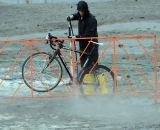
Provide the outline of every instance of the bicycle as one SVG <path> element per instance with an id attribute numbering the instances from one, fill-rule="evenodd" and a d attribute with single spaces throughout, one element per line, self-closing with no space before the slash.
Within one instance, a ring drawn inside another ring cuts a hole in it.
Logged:
<path id="1" fill-rule="evenodd" d="M 22 77 L 24 81 L 25 84 L 31 89 L 38 92 L 47 92 L 52 90 L 57 87 L 61 80 L 63 75 L 62 72 L 62 64 L 63 66 L 67 72 L 71 80 L 72 81 L 73 81 L 73 77 L 69 69 L 66 65 L 65 59 L 63 58 L 60 50 L 63 49 L 76 52 L 81 54 L 82 52 L 78 50 L 71 50 L 73 49 L 66 47 L 63 43 L 65 42 L 61 40 L 55 40 L 58 38 L 53 36 L 49 33 L 47 43 L 49 42 L 51 48 L 54 50 L 53 53 L 41 52 L 36 53 L 31 56 L 28 57 L 23 64 L 22 69 Z M 113 92 L 114 90 L 114 73 L 107 66 L 97 64 L 93 69 L 93 63 L 92 61 L 92 66 L 86 68 L 86 66 L 90 58 L 93 61 L 91 58 L 90 55 L 93 50 L 95 45 L 100 43 L 94 43 L 94 45 L 90 53 L 88 53 L 84 52 L 84 54 L 88 56 L 88 57 L 84 65 L 80 71 L 77 78 L 76 79 L 76 83 L 77 85 L 78 83 L 81 94 L 84 94 L 86 84 L 87 85 L 91 85 L 95 86 L 95 91 L 96 93 L 100 93 L 100 89 L 102 82 L 106 82 L 107 84 L 107 88 L 109 92 Z M 95 81 L 92 83 L 87 83 L 85 77 L 88 74 L 92 74 L 94 77 Z M 100 82 L 98 79 L 98 74 L 103 74 L 104 78 L 105 81 Z M 56 43 L 56 45 L 54 44 L 52 43 Z M 32 62 L 32 66 L 30 65 Z M 89 41 L 92 42 L 94 41 Z"/>

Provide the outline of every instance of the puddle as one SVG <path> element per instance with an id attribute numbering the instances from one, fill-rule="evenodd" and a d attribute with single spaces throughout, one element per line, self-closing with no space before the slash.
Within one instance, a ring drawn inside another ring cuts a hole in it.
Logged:
<path id="1" fill-rule="evenodd" d="M 68 0 L 70 1 L 66 0 L 0 0 L 0 2 L 12 4 L 25 4 L 40 3 L 61 3 L 62 2 L 67 3 L 76 2 L 76 3 L 80 0 Z M 106 2 L 113 1 L 115 0 L 87 0 L 87 2 Z"/>

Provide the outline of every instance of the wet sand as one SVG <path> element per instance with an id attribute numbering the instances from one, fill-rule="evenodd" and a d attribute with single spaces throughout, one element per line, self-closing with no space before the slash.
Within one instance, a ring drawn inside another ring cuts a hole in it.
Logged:
<path id="1" fill-rule="evenodd" d="M 127 130 L 131 129 L 135 130 L 140 129 L 152 129 L 159 130 L 159 120 L 160 106 L 159 99 L 157 103 L 153 103 L 153 94 L 131 95 L 115 95 L 112 100 L 103 104 L 94 104 L 86 102 L 83 98 L 79 97 L 41 99 L 25 99 L 6 101 L 7 100 L 1 101 L 0 124 L 0 129 L 4 130 L 13 129 L 26 130 L 24 129 L 35 130 L 37 129 L 42 130 L 54 129 L 79 130 L 98 129 L 96 130 L 113 129 L 123 129 Z M 68 27 L 66 19 L 66 15 L 76 12 L 76 8 L 75 3 L 64 3 L 62 4 L 35 4 L 23 5 L 0 4 L 0 39 L 19 39 L 40 38 L 44 38 L 49 31 L 54 35 L 60 37 L 67 37 Z M 109 35 L 113 36 L 118 35 L 133 35 L 156 34 L 157 38 L 157 55 L 158 65 L 160 65 L 159 51 L 160 35 L 160 12 L 159 14 L 160 6 L 160 1 L 156 0 L 138 0 L 136 3 L 135 0 L 116 0 L 109 2 L 89 3 L 90 10 L 96 17 L 98 21 L 98 26 L 99 36 L 104 36 Z M 152 84 L 154 79 L 153 66 L 149 66 L 151 61 L 141 48 L 136 44 L 134 39 L 125 40 L 123 38 L 121 41 L 126 49 L 136 62 L 141 63 L 140 67 Z M 135 86 L 137 90 L 146 89 L 146 84 L 143 78 L 136 78 L 139 76 L 138 71 L 129 64 L 125 55 L 121 48 L 117 48 L 118 53 L 117 58 L 118 62 L 128 63 L 128 64 L 117 65 L 126 76 L 131 76 L 127 79 Z M 10 60 L 16 58 L 24 44 L 11 43 L 6 49 L 0 57 L 0 60 Z M 0 85 L 1 89 L 1 96 L 14 93 L 13 92 L 21 82 L 21 79 L 16 81 L 6 81 Z M 142 42 L 153 57 L 153 41 L 149 39 L 142 40 Z M 19 78 L 21 77 L 21 67 L 23 62 L 19 62 L 17 66 L 13 70 L 11 74 Z M 113 50 L 111 46 L 103 59 L 109 62 L 113 62 Z M 0 62 L 1 72 L 1 78 L 6 72 L 8 62 Z M 128 89 L 122 81 L 120 75 L 118 81 L 119 86 L 118 90 L 126 91 Z M 30 90 L 23 84 L 19 93 L 25 95 L 30 94 Z M 49 47 L 38 42 L 39 47 L 44 51 L 48 51 Z M 77 34 L 77 21 L 73 22 L 74 33 Z M 22 57 L 23 61 L 29 54 L 27 50 Z M 0 49 L 4 46 L 0 43 Z M 158 66 L 158 77 L 160 75 Z M 104 48 L 100 48 L 101 53 Z M 142 84 L 140 87 L 137 85 Z"/>

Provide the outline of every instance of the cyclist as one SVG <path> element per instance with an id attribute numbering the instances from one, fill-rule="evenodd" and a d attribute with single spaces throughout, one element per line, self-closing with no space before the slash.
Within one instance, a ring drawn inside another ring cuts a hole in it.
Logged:
<path id="1" fill-rule="evenodd" d="M 79 1 L 77 5 L 77 8 L 78 12 L 74 14 L 67 17 L 68 22 L 70 20 L 78 20 L 78 29 L 79 35 L 74 36 L 77 38 L 88 37 L 98 37 L 97 28 L 97 21 L 95 17 L 89 12 L 88 8 L 88 4 L 84 1 Z M 95 64 L 98 58 L 98 46 L 97 44 L 91 55 L 91 56 L 93 60 Z M 89 39 L 85 40 L 79 40 L 79 46 L 81 51 L 83 51 L 86 47 L 88 43 Z M 81 58 L 81 66 L 83 66 L 83 65 L 86 60 L 87 56 L 85 55 L 84 54 Z M 90 43 L 89 47 L 87 48 L 87 52 L 91 52 L 90 51 L 94 43 Z M 97 38 L 92 41 L 98 42 Z M 89 64 L 87 67 L 90 66 Z M 91 63 L 90 61 L 89 63 Z"/>
<path id="2" fill-rule="evenodd" d="M 77 5 L 77 10 L 78 12 L 69 16 L 67 16 L 67 19 L 68 21 L 73 20 L 78 20 L 78 34 L 79 35 L 73 36 L 77 38 L 90 37 L 98 37 L 97 26 L 97 21 L 95 17 L 90 12 L 88 8 L 88 4 L 84 1 L 79 1 Z M 91 39 L 88 39 L 84 40 L 78 40 L 79 42 L 79 47 L 82 52 L 86 47 L 89 44 L 88 48 L 85 50 L 88 52 L 90 52 L 92 48 L 94 43 L 90 43 L 90 45 L 88 41 Z M 98 59 L 98 45 L 96 44 L 94 49 L 91 54 L 91 58 L 92 58 L 94 63 L 96 63 Z M 85 94 L 93 92 L 93 86 L 89 85 L 91 86 L 87 85 Z M 87 55 L 82 55 L 81 60 L 80 58 L 81 66 L 81 67 L 83 66 L 87 58 Z M 87 79 L 87 80 L 92 81 L 94 80 L 94 78 L 92 74 L 88 74 Z M 94 42 L 98 42 L 98 40 L 96 39 L 92 39 Z M 91 64 L 87 64 L 87 67 L 91 66 Z M 92 63 L 90 60 L 88 63 Z"/>

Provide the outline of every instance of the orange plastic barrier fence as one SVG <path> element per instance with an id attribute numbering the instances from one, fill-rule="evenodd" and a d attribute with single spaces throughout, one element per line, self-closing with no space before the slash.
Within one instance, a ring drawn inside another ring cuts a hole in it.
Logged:
<path id="1" fill-rule="evenodd" d="M 24 62 L 29 56 L 32 58 L 34 53 L 40 53 L 40 55 L 45 61 L 49 62 L 42 52 L 47 52 L 48 54 L 52 54 L 52 51 L 49 46 L 44 44 L 45 39 L 30 39 L 28 40 L 0 40 L 0 67 L 1 65 L 0 90 L 1 90 L 0 99 L 30 98 L 45 98 L 49 97 L 70 96 L 81 95 L 86 95 L 78 92 L 83 84 L 83 83 L 76 88 L 76 77 L 77 69 L 81 58 L 88 46 L 86 48 L 78 57 L 75 61 L 76 56 L 74 52 L 66 51 L 60 49 L 62 56 L 66 63 L 72 70 L 73 82 L 71 86 L 67 84 L 70 80 L 69 75 L 64 71 L 62 78 L 58 73 L 54 66 L 51 65 L 51 70 L 56 76 L 60 78 L 60 82 L 57 87 L 50 91 L 45 92 L 41 92 L 33 91 L 34 87 L 40 86 L 36 84 L 37 78 L 43 87 L 49 90 L 46 84 L 50 83 L 45 83 L 45 79 L 41 78 L 39 74 L 35 72 L 33 68 L 34 64 L 31 59 L 30 61 L 28 70 L 23 79 L 22 76 L 22 66 Z M 154 101 L 157 102 L 158 98 L 158 78 L 157 69 L 158 71 L 157 62 L 157 56 L 156 35 L 148 34 L 150 35 L 145 35 L 137 36 L 139 35 L 131 36 L 102 36 L 98 37 L 99 41 L 104 43 L 104 45 L 99 47 L 99 57 L 96 63 L 109 67 L 114 74 L 113 92 L 109 92 L 106 94 L 133 94 L 154 93 Z M 76 39 L 71 39 L 67 38 L 60 38 L 57 40 L 65 40 L 64 45 L 70 47 L 69 43 L 71 40 L 71 49 L 75 51 L 75 46 L 79 45 L 74 43 Z M 23 80 L 29 78 L 30 78 L 31 88 L 27 87 L 27 86 Z M 94 65 L 89 73 L 93 70 L 96 65 Z M 91 39 L 95 39 L 95 37 L 91 37 Z M 51 81 L 55 81 L 51 77 Z M 64 70 L 63 66 L 61 70 Z M 85 37 L 81 39 L 86 39 Z"/>

